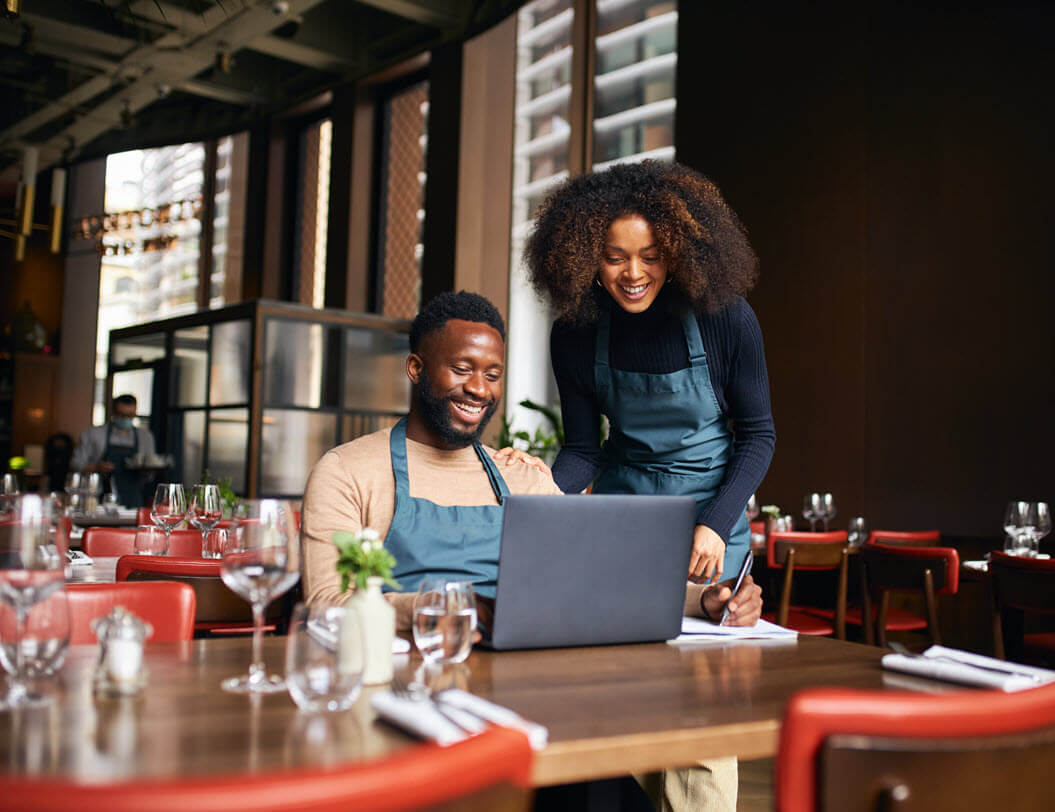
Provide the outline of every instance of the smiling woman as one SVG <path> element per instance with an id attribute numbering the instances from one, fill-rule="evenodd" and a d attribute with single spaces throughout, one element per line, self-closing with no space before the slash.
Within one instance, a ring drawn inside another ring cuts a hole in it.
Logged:
<path id="1" fill-rule="evenodd" d="M 542 205 L 524 254 L 532 282 L 559 315 L 551 335 L 551 359 L 561 398 L 566 441 L 552 468 L 556 483 L 566 492 L 580 491 L 592 482 L 594 493 L 690 494 L 697 500 L 697 521 L 688 576 L 705 580 L 736 572 L 748 552 L 749 530 L 743 509 L 768 468 L 775 440 L 761 332 L 753 312 L 744 298 L 757 277 L 757 261 L 741 223 L 709 179 L 681 165 L 644 161 L 578 177 L 563 184 Z M 602 413 L 610 420 L 610 436 L 602 451 L 598 429 Z"/>

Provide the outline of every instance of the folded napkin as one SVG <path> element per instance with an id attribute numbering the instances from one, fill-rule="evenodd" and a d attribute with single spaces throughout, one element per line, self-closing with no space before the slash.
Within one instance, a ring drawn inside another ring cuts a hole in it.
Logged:
<path id="1" fill-rule="evenodd" d="M 432 740 L 443 746 L 459 741 L 491 724 L 517 729 L 526 734 L 532 747 L 537 750 L 544 748 L 548 740 L 548 730 L 543 726 L 527 720 L 505 707 L 458 689 L 449 689 L 430 697 L 424 695 L 417 697 L 398 696 L 390 691 L 380 691 L 373 694 L 370 700 L 371 708 L 382 718 L 420 737 Z"/>
<path id="2" fill-rule="evenodd" d="M 884 668 L 941 680 L 1011 692 L 1033 688 L 1046 683 L 1055 682 L 1055 671 L 1023 665 L 946 647 L 935 645 L 927 649 L 922 655 L 888 654 L 881 659 Z"/>
<path id="3" fill-rule="evenodd" d="M 71 566 L 91 566 L 95 561 L 80 550 L 67 550 L 66 555 L 68 561 Z"/>
<path id="4" fill-rule="evenodd" d="M 797 639 L 798 634 L 795 630 L 780 626 L 760 618 L 754 626 L 724 626 L 701 618 L 683 617 L 681 635 L 668 642 L 677 644 L 715 640 L 748 639 L 756 640 L 763 639 L 773 639 L 792 640 Z"/>

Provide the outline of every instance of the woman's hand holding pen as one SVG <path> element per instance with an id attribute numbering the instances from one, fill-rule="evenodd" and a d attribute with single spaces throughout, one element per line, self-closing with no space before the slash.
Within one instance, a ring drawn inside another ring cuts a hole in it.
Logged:
<path id="1" fill-rule="evenodd" d="M 701 597 L 701 606 L 704 616 L 713 619 L 716 623 L 728 603 L 728 615 L 725 625 L 736 626 L 753 626 L 762 614 L 762 590 L 753 580 L 750 575 L 746 575 L 738 592 L 734 597 L 729 583 L 713 585 L 705 588 Z"/>
<path id="2" fill-rule="evenodd" d="M 716 580 L 722 576 L 725 548 L 725 544 L 719 535 L 710 528 L 704 525 L 697 525 L 694 531 L 692 553 L 690 559 L 688 578 L 694 581 L 707 581 L 712 579 Z"/>

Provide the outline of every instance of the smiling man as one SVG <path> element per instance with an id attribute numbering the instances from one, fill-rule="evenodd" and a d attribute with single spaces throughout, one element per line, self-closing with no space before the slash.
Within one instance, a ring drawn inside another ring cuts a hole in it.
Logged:
<path id="1" fill-rule="evenodd" d="M 464 292 L 441 294 L 426 305 L 412 323 L 406 373 L 412 384 L 411 410 L 395 427 L 367 435 L 328 451 L 315 466 L 309 478 L 304 496 L 302 533 L 305 591 L 309 603 L 334 603 L 344 600 L 335 568 L 337 553 L 331 539 L 335 530 L 356 531 L 366 526 L 375 529 L 398 562 L 393 573 L 403 592 L 388 595 L 396 607 L 399 628 L 409 629 L 413 596 L 422 578 L 434 575 L 470 580 L 479 596 L 494 597 L 501 526 L 500 494 L 560 494 L 549 475 L 525 463 L 496 466 L 491 458 L 497 452 L 478 443 L 480 435 L 500 405 L 505 359 L 505 326 L 496 308 L 481 296 Z"/>

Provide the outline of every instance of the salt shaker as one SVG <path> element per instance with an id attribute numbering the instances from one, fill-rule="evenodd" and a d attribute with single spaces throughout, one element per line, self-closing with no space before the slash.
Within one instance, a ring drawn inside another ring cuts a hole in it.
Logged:
<path id="1" fill-rule="evenodd" d="M 107 616 L 94 619 L 90 624 L 101 645 L 100 657 L 96 673 L 96 688 L 105 692 L 121 695 L 137 694 L 146 685 L 146 674 L 143 665 L 143 648 L 145 641 L 153 632 L 152 626 L 121 606 L 115 606 Z"/>

